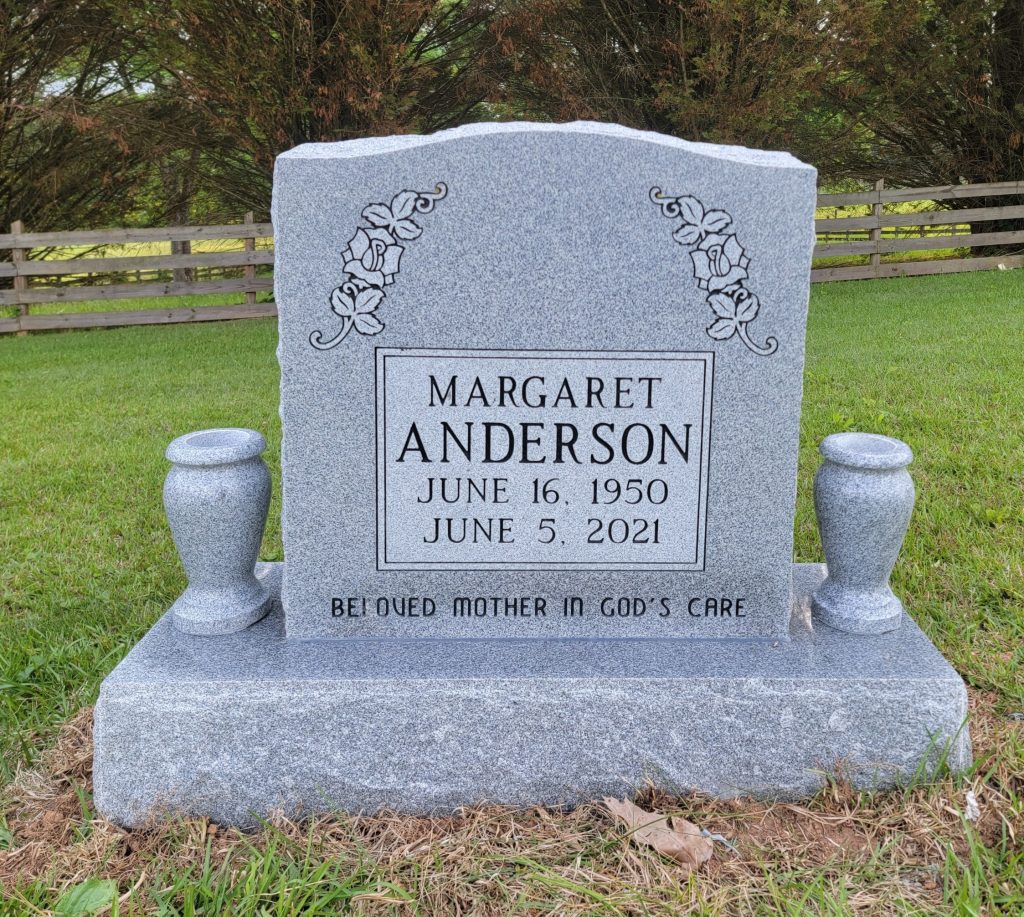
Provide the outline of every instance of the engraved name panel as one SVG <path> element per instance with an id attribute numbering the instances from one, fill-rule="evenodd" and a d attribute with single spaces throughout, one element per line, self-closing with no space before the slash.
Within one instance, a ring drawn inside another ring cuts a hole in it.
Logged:
<path id="1" fill-rule="evenodd" d="M 704 570 L 714 359 L 711 352 L 657 352 L 415 349 L 381 347 L 376 350 L 377 565 L 379 570 L 632 570 L 699 571 Z"/>

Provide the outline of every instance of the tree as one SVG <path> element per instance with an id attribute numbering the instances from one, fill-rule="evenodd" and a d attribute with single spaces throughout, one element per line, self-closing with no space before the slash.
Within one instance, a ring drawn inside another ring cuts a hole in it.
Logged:
<path id="1" fill-rule="evenodd" d="M 150 7 L 140 16 L 134 7 L 126 14 L 150 37 L 155 72 L 151 78 L 162 100 L 178 105 L 178 120 L 150 122 L 162 147 L 186 149 L 198 144 L 203 151 L 195 165 L 205 186 L 214 187 L 236 211 L 268 212 L 273 163 L 277 154 L 302 142 L 344 140 L 368 135 L 436 130 L 471 118 L 493 83 L 491 69 L 501 63 L 485 27 L 492 8 L 475 0 L 255 0 L 175 0 Z M 193 125 L 192 136 L 183 136 L 180 124 Z"/>
<path id="2" fill-rule="evenodd" d="M 884 177 L 889 184 L 913 187 L 1024 180 L 1024 4 L 1019 0 L 918 0 L 851 2 L 830 0 L 829 28 L 841 39 L 831 44 L 833 59 L 824 93 L 827 104 L 857 129 L 857 140 L 837 158 L 825 158 L 820 164 L 828 174 L 861 178 Z M 942 205 L 957 209 L 1024 204 L 1024 196 L 955 199 Z M 1024 227 L 1024 220 L 1003 219 L 971 224 L 972 232 L 1011 231 Z M 1020 245 L 975 247 L 976 255 L 994 255 L 1019 250 Z"/>
<path id="3" fill-rule="evenodd" d="M 821 47 L 829 38 L 821 27 L 821 6 L 814 0 L 696 0 L 684 3 L 659 0 L 526 0 L 509 7 L 494 25 L 495 34 L 517 62 L 515 76 L 506 83 L 505 102 L 533 117 L 560 119 L 582 117 L 616 122 L 697 140 L 787 149 L 811 158 L 823 144 L 835 142 L 836 126 L 818 111 L 826 75 L 821 64 Z"/>
<path id="4" fill-rule="evenodd" d="M 117 112 L 123 93 L 115 62 L 124 55 L 124 35 L 112 25 L 113 11 L 107 0 L 83 3 L 72 0 L 43 0 L 39 2 L 0 0 L 0 224 L 6 226 L 18 218 L 35 230 L 66 228 L 70 225 L 100 225 L 121 215 L 132 206 L 133 197 L 143 181 L 145 168 L 134 151 Z"/>
<path id="5" fill-rule="evenodd" d="M 829 78 L 823 86 L 825 103 L 858 129 L 858 139 L 837 158 L 822 160 L 829 174 L 884 178 L 895 185 L 920 186 L 1024 179 L 1024 4 L 1019 0 L 828 0 L 828 28 L 838 39 L 829 43 Z"/>

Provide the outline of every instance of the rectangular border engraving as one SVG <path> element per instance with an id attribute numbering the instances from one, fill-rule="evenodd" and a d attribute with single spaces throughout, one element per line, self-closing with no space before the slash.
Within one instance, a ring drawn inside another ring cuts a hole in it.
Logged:
<path id="1" fill-rule="evenodd" d="M 706 567 L 707 512 L 713 399 L 714 351 L 627 351 L 490 349 L 486 348 L 400 348 L 375 347 L 376 567 L 379 572 L 425 570 L 477 571 L 486 570 L 510 572 L 525 571 L 557 572 L 562 570 L 694 572 L 703 572 Z M 699 468 L 700 480 L 697 510 L 696 556 L 693 561 L 665 562 L 610 562 L 516 561 L 456 562 L 404 561 L 387 558 L 387 514 L 386 510 L 387 464 L 385 460 L 387 361 L 389 357 L 432 357 L 486 359 L 514 359 L 518 358 L 563 360 L 582 359 L 666 361 L 696 361 L 704 363 L 703 398 L 701 407 L 702 427 Z"/>

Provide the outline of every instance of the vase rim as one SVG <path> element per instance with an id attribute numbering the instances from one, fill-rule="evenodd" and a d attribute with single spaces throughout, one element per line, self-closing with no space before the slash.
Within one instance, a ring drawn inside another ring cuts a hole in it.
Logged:
<path id="1" fill-rule="evenodd" d="M 257 431 L 241 428 L 214 428 L 187 433 L 176 438 L 168 445 L 165 455 L 168 460 L 177 465 L 196 466 L 212 466 L 235 463 L 259 456 L 266 448 L 265 438 Z"/>
<path id="2" fill-rule="evenodd" d="M 830 435 L 824 439 L 819 448 L 820 453 L 828 460 L 850 467 L 875 470 L 891 470 L 903 468 L 913 461 L 913 452 L 907 444 L 897 439 L 879 434 L 856 432 L 845 432 Z"/>

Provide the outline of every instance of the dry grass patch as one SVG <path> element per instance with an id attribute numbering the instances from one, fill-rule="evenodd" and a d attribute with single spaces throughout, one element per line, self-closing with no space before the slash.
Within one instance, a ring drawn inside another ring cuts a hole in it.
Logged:
<path id="1" fill-rule="evenodd" d="M 604 806 L 593 802 L 570 811 L 483 806 L 464 809 L 449 817 L 420 818 L 387 814 L 372 817 L 330 816 L 298 822 L 276 817 L 258 832 L 245 833 L 198 818 L 129 833 L 93 813 L 91 801 L 91 710 L 84 710 L 67 724 L 40 768 L 21 772 L 5 794 L 8 849 L 0 851 L 0 878 L 11 913 L 35 913 L 88 879 L 112 879 L 117 888 L 116 912 L 209 913 L 370 913 L 486 915 L 559 913 L 676 914 L 688 909 L 711 913 L 921 913 L 953 908 L 970 913 L 1024 912 L 1024 876 L 1013 882 L 1024 837 L 1024 780 L 1017 755 L 1004 753 L 1024 744 L 1024 724 L 992 713 L 992 696 L 974 694 L 972 724 L 979 766 L 971 776 L 892 793 L 862 794 L 837 781 L 804 804 L 668 796 L 650 787 L 636 797 L 640 806 L 681 816 L 730 841 L 736 851 L 716 840 L 712 860 L 687 879 L 685 868 L 648 848 L 632 844 Z M 966 820 L 968 790 L 975 794 L 981 814 L 973 824 Z"/>

